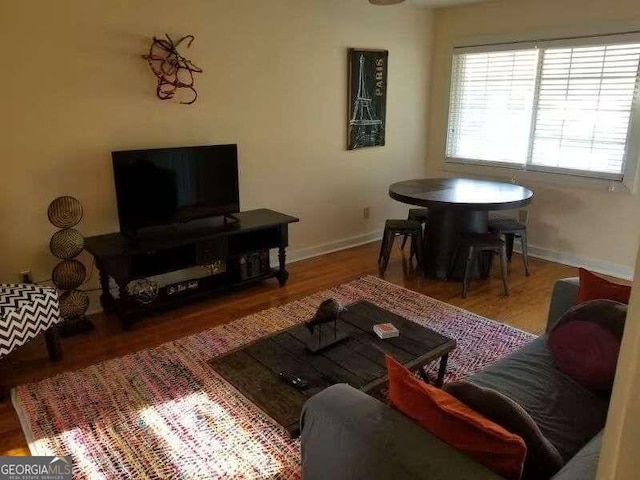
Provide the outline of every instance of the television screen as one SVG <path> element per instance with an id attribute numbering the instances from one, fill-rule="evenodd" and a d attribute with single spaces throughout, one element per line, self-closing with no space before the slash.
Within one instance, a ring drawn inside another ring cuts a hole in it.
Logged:
<path id="1" fill-rule="evenodd" d="M 144 227 L 177 223 L 208 217 L 232 214 L 239 211 L 239 197 L 237 155 L 237 145 L 205 146 L 113 152 L 112 156 L 120 227 L 122 232 L 133 232 Z"/>

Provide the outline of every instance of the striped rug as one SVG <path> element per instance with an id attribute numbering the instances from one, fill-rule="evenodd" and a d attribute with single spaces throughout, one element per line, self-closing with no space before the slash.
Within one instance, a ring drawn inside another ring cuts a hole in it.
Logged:
<path id="1" fill-rule="evenodd" d="M 518 348 L 534 338 L 529 334 L 370 276 L 326 290 L 279 307 L 272 308 L 192 336 L 73 372 L 67 372 L 45 380 L 15 388 L 12 397 L 32 453 L 38 455 L 73 455 L 75 479 L 154 478 L 161 479 L 264 478 L 300 478 L 299 442 L 289 438 L 251 403 L 226 384 L 207 364 L 207 360 L 266 335 L 304 321 L 311 317 L 322 300 L 333 297 L 346 304 L 361 300 L 367 300 L 457 340 L 457 349 L 450 355 L 447 382 L 472 373 Z"/>

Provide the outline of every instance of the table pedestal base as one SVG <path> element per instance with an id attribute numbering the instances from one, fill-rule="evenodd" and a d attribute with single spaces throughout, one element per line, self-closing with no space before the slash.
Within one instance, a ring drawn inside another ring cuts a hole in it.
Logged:
<path id="1" fill-rule="evenodd" d="M 433 208 L 429 210 L 429 219 L 425 233 L 424 260 L 424 267 L 425 275 L 439 279 L 447 279 L 450 267 L 450 263 L 456 248 L 459 235 L 464 232 L 475 233 L 486 233 L 488 229 L 488 211 L 471 211 L 459 209 Z M 476 278 L 489 276 L 491 255 L 481 258 L 472 277 Z M 461 254 L 458 258 L 449 279 L 456 280 L 462 279 L 464 272 L 464 265 L 466 254 Z"/>

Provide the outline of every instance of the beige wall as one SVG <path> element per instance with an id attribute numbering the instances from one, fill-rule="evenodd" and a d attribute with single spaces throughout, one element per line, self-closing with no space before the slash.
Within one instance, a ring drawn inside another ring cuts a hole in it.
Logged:
<path id="1" fill-rule="evenodd" d="M 111 150 L 202 144 L 239 143 L 241 208 L 270 207 L 302 218 L 291 230 L 292 251 L 303 254 L 350 237 L 363 238 L 382 227 L 383 218 L 405 214 L 406 208 L 389 200 L 385 191 L 392 181 L 424 175 L 430 54 L 431 11 L 404 6 L 389 8 L 373 7 L 364 0 L 133 0 L 64 0 L 59 2 L 27 0 L 0 3 L 0 43 L 5 46 L 5 61 L 0 80 L 0 144 L 3 186 L 0 190 L 0 281 L 14 281 L 19 270 L 31 268 L 37 279 L 48 278 L 54 261 L 48 252 L 48 240 L 54 229 L 47 222 L 46 205 L 58 195 L 71 194 L 82 200 L 86 216 L 79 229 L 87 235 L 114 231 L 118 228 L 110 155 Z M 345 150 L 347 47 L 384 48 L 390 50 L 387 147 L 349 152 Z M 196 38 L 188 56 L 205 71 L 196 78 L 200 98 L 193 107 L 156 99 L 154 78 L 140 55 L 147 50 L 151 37 L 167 32 L 173 35 L 194 34 Z M 371 220 L 363 220 L 364 206 L 371 207 Z"/>
<path id="2" fill-rule="evenodd" d="M 456 171 L 444 170 L 444 159 L 450 76 L 450 59 L 453 46 L 482 38 L 485 42 L 547 38 L 640 29 L 640 12 L 637 0 L 506 0 L 436 11 L 434 23 L 434 46 L 432 70 L 428 173 L 433 174 L 491 176 L 514 180 L 533 189 L 537 194 L 530 208 L 530 242 L 534 253 L 574 264 L 585 263 L 596 270 L 627 277 L 631 277 L 640 234 L 640 204 L 635 196 L 628 193 L 606 191 L 609 185 L 590 182 L 573 182 L 569 185 L 557 184 L 552 175 L 503 169 L 458 166 Z"/>

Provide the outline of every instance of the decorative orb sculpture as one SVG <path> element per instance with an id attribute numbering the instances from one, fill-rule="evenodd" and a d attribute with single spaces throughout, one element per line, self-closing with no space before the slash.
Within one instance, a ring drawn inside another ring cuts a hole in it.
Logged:
<path id="1" fill-rule="evenodd" d="M 47 214 L 50 222 L 60 229 L 50 238 L 49 246 L 51 253 L 62 261 L 57 264 L 52 273 L 52 281 L 59 291 L 60 305 L 61 314 L 64 320 L 62 327 L 62 335 L 71 335 L 93 329 L 93 324 L 84 315 L 89 305 L 89 298 L 86 293 L 77 289 L 82 285 L 86 278 L 87 273 L 85 265 L 74 258 L 81 254 L 84 248 L 84 238 L 80 232 L 72 227 L 76 226 L 83 218 L 83 210 L 81 204 L 76 198 L 69 196 L 61 196 L 52 201 L 48 208 Z"/>
<path id="2" fill-rule="evenodd" d="M 127 287 L 127 293 L 138 302 L 142 304 L 151 304 L 157 297 L 159 292 L 159 288 L 157 283 L 147 279 L 141 279 L 130 282 Z"/>
<path id="3" fill-rule="evenodd" d="M 52 254 L 58 258 L 65 260 L 71 259 L 79 255 L 84 250 L 84 237 L 75 229 L 70 228 L 60 230 L 53 235 L 50 241 L 50 250 Z"/>
<path id="4" fill-rule="evenodd" d="M 49 206 L 48 213 L 49 221 L 55 226 L 59 228 L 70 228 L 78 224 L 81 220 L 83 216 L 83 210 L 81 204 L 76 198 L 69 196 L 64 196 L 56 198 Z"/>
<path id="5" fill-rule="evenodd" d="M 73 290 L 79 287 L 85 279 L 86 275 L 86 269 L 83 263 L 76 260 L 64 260 L 55 267 L 52 273 L 52 280 L 56 287 L 63 290 Z"/>
<path id="6" fill-rule="evenodd" d="M 65 293 L 60 296 L 60 310 L 61 314 L 65 319 L 82 317 L 86 312 L 89 306 L 89 296 L 84 292 L 76 290 L 73 290 Z"/>

